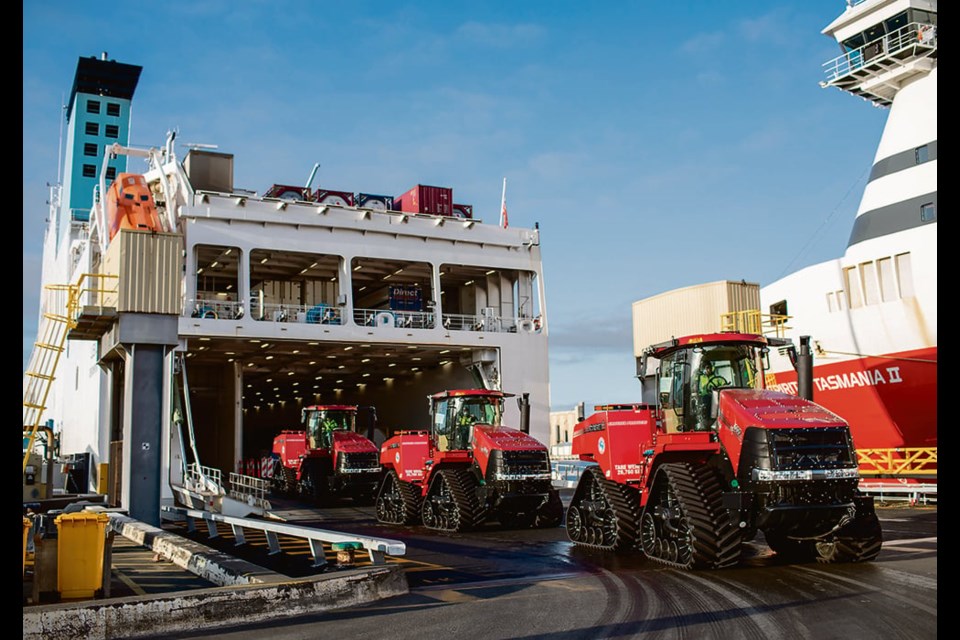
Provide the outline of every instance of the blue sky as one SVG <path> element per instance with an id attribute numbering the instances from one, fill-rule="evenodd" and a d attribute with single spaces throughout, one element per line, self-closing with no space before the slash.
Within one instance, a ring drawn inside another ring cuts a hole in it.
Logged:
<path id="1" fill-rule="evenodd" d="M 550 333 L 551 406 L 560 411 L 578 403 L 627 402 L 638 399 L 630 322 L 632 302 L 680 287 L 726 279 L 767 284 L 799 268 L 842 255 L 887 113 L 855 97 L 819 87 L 821 65 L 840 53 L 835 42 L 819 32 L 844 10 L 844 0 L 707 2 L 438 2 L 209 0 L 123 3 L 50 0 L 23 3 L 23 354 L 25 371 L 36 332 L 42 242 L 49 182 L 56 181 L 62 100 L 68 98 L 78 57 L 107 53 L 111 59 L 144 67 L 134 100 L 131 145 L 162 146 L 167 130 L 177 129 L 179 142 L 215 144 L 235 157 L 235 185 L 261 192 L 274 183 L 305 183 L 315 162 L 322 164 L 313 186 L 396 195 L 419 183 L 453 187 L 456 202 L 473 204 L 475 216 L 496 224 L 504 176 L 511 227 L 540 225 Z"/>

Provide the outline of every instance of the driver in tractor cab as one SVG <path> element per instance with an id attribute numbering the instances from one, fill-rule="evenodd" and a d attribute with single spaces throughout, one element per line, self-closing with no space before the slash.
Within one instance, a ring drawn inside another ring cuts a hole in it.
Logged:
<path id="1" fill-rule="evenodd" d="M 726 386 L 730 383 L 721 376 L 714 370 L 712 362 L 708 360 L 704 360 L 701 365 L 697 388 L 699 404 L 698 423 L 697 430 L 709 430 L 711 421 L 710 412 L 712 397 L 712 391 L 721 387 Z"/>
<path id="2" fill-rule="evenodd" d="M 338 427 L 336 420 L 332 417 L 328 416 L 321 422 L 321 439 L 326 447 L 332 447 L 332 434 Z"/>
<path id="3" fill-rule="evenodd" d="M 451 449 L 457 450 L 461 449 L 465 449 L 469 446 L 470 432 L 472 427 L 476 421 L 475 417 L 470 411 L 467 404 L 464 403 L 457 416 L 451 440 Z"/>

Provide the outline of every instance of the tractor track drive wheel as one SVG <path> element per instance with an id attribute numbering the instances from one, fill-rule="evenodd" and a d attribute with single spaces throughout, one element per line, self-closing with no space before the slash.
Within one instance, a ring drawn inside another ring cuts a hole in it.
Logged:
<path id="1" fill-rule="evenodd" d="M 566 525 L 568 537 L 577 545 L 590 548 L 613 551 L 624 551 L 634 548 L 639 526 L 639 493 L 636 489 L 607 480 L 598 466 L 591 466 L 584 470 L 566 514 Z"/>
<path id="2" fill-rule="evenodd" d="M 417 524 L 420 519 L 420 491 L 419 487 L 401 480 L 395 470 L 391 470 L 385 474 L 376 498 L 375 506 L 376 516 L 379 522 L 392 524 L 407 525 Z"/>
<path id="3" fill-rule="evenodd" d="M 641 520 L 640 546 L 645 555 L 652 560 L 680 569 L 717 569 L 732 566 L 738 562 L 742 543 L 741 533 L 722 507 L 721 484 L 715 472 L 705 467 L 697 467 L 688 463 L 666 463 L 658 470 Z"/>
<path id="4" fill-rule="evenodd" d="M 480 485 L 468 469 L 441 469 L 433 477 L 421 508 L 421 520 L 427 528 L 450 532 L 463 532 L 474 528 L 484 521 L 485 513 L 478 501 L 476 489 Z"/>

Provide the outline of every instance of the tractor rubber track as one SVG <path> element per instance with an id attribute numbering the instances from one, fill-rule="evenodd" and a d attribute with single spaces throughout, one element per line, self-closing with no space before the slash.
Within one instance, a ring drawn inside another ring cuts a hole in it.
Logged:
<path id="1" fill-rule="evenodd" d="M 689 544 L 692 546 L 679 555 L 686 560 L 676 561 L 670 558 L 644 551 L 649 558 L 662 564 L 682 569 L 702 568 L 713 569 L 725 568 L 737 564 L 740 555 L 742 539 L 741 534 L 722 507 L 722 490 L 718 476 L 710 469 L 685 463 L 664 464 L 660 471 L 666 474 L 666 480 L 680 505 L 685 523 L 689 528 Z"/>
<path id="2" fill-rule="evenodd" d="M 476 490 L 479 485 L 476 479 L 469 469 L 443 469 L 438 472 L 438 477 L 434 482 L 446 482 L 456 511 L 449 517 L 439 517 L 432 527 L 423 519 L 424 526 L 434 529 L 449 532 L 461 532 L 473 529 L 483 523 L 486 517 L 486 509 L 482 507 L 478 499 Z M 432 496 L 428 495 L 424 501 L 430 500 Z"/>
<path id="3" fill-rule="evenodd" d="M 635 549 L 639 533 L 641 511 L 640 506 L 640 493 L 638 489 L 608 480 L 602 475 L 599 465 L 585 469 L 582 476 L 590 478 L 586 481 L 597 484 L 601 494 L 613 511 L 613 522 L 608 522 L 607 527 L 612 526 L 613 531 L 603 535 L 598 534 L 599 541 L 590 542 L 586 527 L 576 532 L 570 530 L 569 509 L 567 515 L 567 527 L 568 537 L 578 546 L 591 549 L 620 552 Z M 578 507 L 575 501 L 570 507 Z M 576 502 L 577 495 L 573 497 Z"/>
<path id="4" fill-rule="evenodd" d="M 401 480 L 395 470 L 390 470 L 384 478 L 381 488 L 377 495 L 375 511 L 379 522 L 391 524 L 408 525 L 418 524 L 420 518 L 421 492 L 419 486 Z M 396 506 L 396 499 L 400 500 L 402 506 L 398 512 Z M 389 490 L 393 495 L 389 497 L 384 496 L 384 492 Z"/>

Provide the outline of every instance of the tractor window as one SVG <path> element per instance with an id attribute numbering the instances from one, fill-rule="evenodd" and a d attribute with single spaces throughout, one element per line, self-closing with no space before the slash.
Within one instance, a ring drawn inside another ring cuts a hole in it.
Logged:
<path id="1" fill-rule="evenodd" d="M 687 352 L 680 351 L 666 357 L 661 361 L 660 370 L 660 380 L 658 388 L 660 404 L 663 410 L 666 429 L 669 432 L 692 430 L 692 425 L 688 425 L 689 408 L 690 368 L 687 363 Z"/>
<path id="2" fill-rule="evenodd" d="M 304 411 L 306 429 L 313 448 L 332 448 L 332 432 L 340 430 L 355 431 L 355 415 L 352 411 L 334 410 L 325 410 L 309 409 Z"/>

